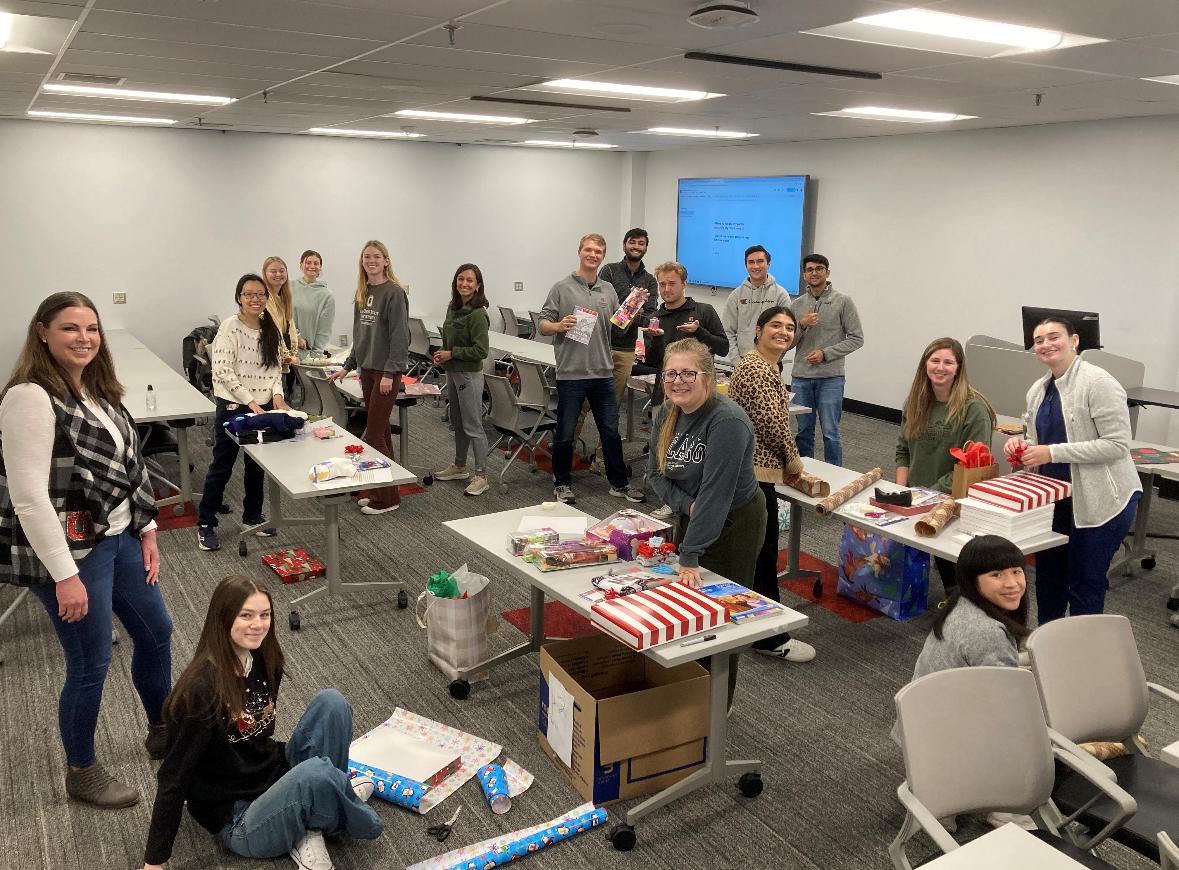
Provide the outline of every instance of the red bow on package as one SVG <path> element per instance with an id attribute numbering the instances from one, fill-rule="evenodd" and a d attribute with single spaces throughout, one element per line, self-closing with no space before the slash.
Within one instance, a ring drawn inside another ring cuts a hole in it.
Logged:
<path id="1" fill-rule="evenodd" d="M 987 445 L 981 442 L 969 441 L 964 448 L 951 448 L 948 452 L 966 468 L 984 468 L 995 464 L 995 460 Z"/>
<path id="2" fill-rule="evenodd" d="M 357 445 L 347 445 L 344 449 L 346 455 L 351 456 L 357 456 L 363 454 L 365 449 L 363 445 L 355 444 Z"/>

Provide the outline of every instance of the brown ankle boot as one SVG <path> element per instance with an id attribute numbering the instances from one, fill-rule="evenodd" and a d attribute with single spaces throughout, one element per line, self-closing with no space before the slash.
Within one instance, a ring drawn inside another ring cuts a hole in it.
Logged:
<path id="1" fill-rule="evenodd" d="M 167 726 L 162 723 L 157 725 L 149 725 L 144 744 L 150 758 L 156 760 L 161 760 L 165 757 L 167 750 Z"/>
<path id="2" fill-rule="evenodd" d="M 67 768 L 65 783 L 67 794 L 76 800 L 104 808 L 124 808 L 137 804 L 140 800 L 140 795 L 137 790 L 117 781 L 97 762 L 88 767 L 79 769 Z"/>

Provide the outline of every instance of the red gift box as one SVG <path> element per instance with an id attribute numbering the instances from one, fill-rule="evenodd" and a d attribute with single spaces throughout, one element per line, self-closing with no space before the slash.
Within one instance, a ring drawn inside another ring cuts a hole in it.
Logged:
<path id="1" fill-rule="evenodd" d="M 673 582 L 649 590 L 593 603 L 594 624 L 635 650 L 640 650 L 714 628 L 730 621 L 729 611 L 725 605 L 680 582 Z"/>
<path id="2" fill-rule="evenodd" d="M 305 580 L 324 576 L 326 572 L 325 565 L 301 547 L 262 555 L 261 560 L 276 573 L 285 584 L 297 583 Z"/>
<path id="3" fill-rule="evenodd" d="M 1072 493 L 1070 483 L 1027 471 L 1020 471 L 973 484 L 969 488 L 969 497 L 1018 513 L 1044 506 L 1069 497 Z"/>

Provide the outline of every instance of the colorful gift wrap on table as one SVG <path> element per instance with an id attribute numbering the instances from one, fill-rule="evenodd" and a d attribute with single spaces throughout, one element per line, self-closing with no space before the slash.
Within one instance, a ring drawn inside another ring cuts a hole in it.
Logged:
<path id="1" fill-rule="evenodd" d="M 927 608 L 929 584 L 929 554 L 885 537 L 845 524 L 839 552 L 837 594 L 859 602 L 896 620 L 905 620 L 924 612 Z"/>
<path id="2" fill-rule="evenodd" d="M 1019 471 L 970 485 L 968 492 L 969 497 L 1018 513 L 1045 506 L 1067 498 L 1071 495 L 1071 483 L 1031 472 Z"/>
<path id="3" fill-rule="evenodd" d="M 533 545 L 551 546 L 560 543 L 560 534 L 551 528 L 538 529 L 514 532 L 508 535 L 508 551 L 515 556 L 523 556 L 528 546 Z"/>
<path id="4" fill-rule="evenodd" d="M 727 606 L 680 582 L 673 582 L 650 589 L 619 597 L 604 599 L 591 605 L 593 623 L 632 649 L 641 650 L 708 630 L 731 621 Z"/>
<path id="5" fill-rule="evenodd" d="M 305 580 L 324 576 L 326 572 L 325 565 L 301 547 L 273 552 L 262 556 L 261 561 L 273 570 L 285 584 L 297 583 Z"/>
<path id="6" fill-rule="evenodd" d="M 605 541 L 615 546 L 621 559 L 631 562 L 635 557 L 634 547 L 637 543 L 648 539 L 669 529 L 671 525 L 634 509 L 624 509 L 614 513 L 587 529 L 586 535 L 587 540 L 594 539 Z"/>
<path id="7" fill-rule="evenodd" d="M 535 550 L 535 563 L 541 571 L 550 571 L 618 561 L 618 550 L 613 544 L 597 541 L 570 541 L 542 547 Z M 532 545 L 525 552 L 532 552 Z"/>
<path id="8" fill-rule="evenodd" d="M 450 865 L 449 870 L 483 870 L 504 865 L 519 858 L 526 857 L 544 848 L 604 824 L 607 819 L 606 811 L 600 808 L 590 810 L 570 819 L 559 820 L 539 830 L 514 839 L 504 838 L 493 844 L 491 848 L 471 858 Z"/>

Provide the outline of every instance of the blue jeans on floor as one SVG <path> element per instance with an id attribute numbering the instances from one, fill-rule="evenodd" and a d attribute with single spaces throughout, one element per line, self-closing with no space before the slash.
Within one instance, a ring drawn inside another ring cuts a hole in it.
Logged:
<path id="1" fill-rule="evenodd" d="M 1039 625 L 1069 615 L 1099 614 L 1103 612 L 1105 596 L 1108 589 L 1108 571 L 1113 557 L 1125 538 L 1133 522 L 1141 493 L 1134 493 L 1123 510 L 1109 521 L 1097 527 L 1079 528 L 1075 526 L 1071 498 L 1058 502 L 1054 510 L 1053 531 L 1069 536 L 1069 543 L 1035 554 L 1035 584 Z"/>
<path id="2" fill-rule="evenodd" d="M 557 423 L 553 438 L 552 462 L 555 486 L 570 485 L 573 460 L 573 446 L 575 430 L 583 401 L 589 404 L 600 439 L 607 479 L 614 488 L 624 488 L 628 484 L 629 472 L 624 462 L 618 426 L 618 410 L 613 377 L 595 378 L 557 381 L 558 402 L 556 415 Z"/>
<path id="3" fill-rule="evenodd" d="M 243 413 L 250 413 L 249 407 L 217 398 L 214 422 L 214 442 L 211 462 L 205 474 L 202 497 L 198 509 L 198 523 L 203 526 L 218 526 L 218 509 L 223 502 L 224 490 L 232 475 L 233 467 L 239 452 L 239 446 L 222 426 L 224 422 Z M 247 454 L 244 458 L 244 478 L 243 521 L 248 524 L 257 521 L 261 517 L 264 500 L 264 472 Z M 268 403 L 262 408 L 267 411 L 272 410 L 272 403 Z"/>
<path id="4" fill-rule="evenodd" d="M 147 584 L 140 541 L 127 531 L 113 537 L 104 538 L 77 567 L 88 596 L 88 614 L 78 622 L 66 623 L 59 618 L 55 583 L 31 588 L 47 610 L 66 657 L 66 677 L 59 701 L 59 730 L 69 766 L 81 768 L 91 766 L 96 760 L 94 738 L 103 689 L 112 654 L 112 614 L 118 616 L 133 644 L 131 667 L 132 680 L 150 724 L 162 723 L 161 708 L 171 689 L 171 666 L 170 643 L 173 624 L 157 585 Z"/>
<path id="5" fill-rule="evenodd" d="M 791 387 L 797 403 L 812 409 L 812 413 L 800 415 L 797 419 L 796 444 L 800 455 L 814 458 L 816 414 L 821 428 L 824 450 L 823 461 L 835 465 L 842 465 L 842 448 L 839 429 L 844 395 L 845 378 L 841 376 L 821 378 L 793 377 Z"/>
<path id="6" fill-rule="evenodd" d="M 244 857 L 266 858 L 285 856 L 310 829 L 328 835 L 346 833 L 354 839 L 374 839 L 382 833 L 383 823 L 375 811 L 354 794 L 346 769 L 348 752 L 352 737 L 352 708 L 337 689 L 324 689 L 313 697 L 286 746 L 286 756 L 291 769 L 265 792 L 253 801 L 238 801 L 234 807 L 232 819 L 218 834 L 218 841 L 228 850 Z"/>

